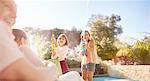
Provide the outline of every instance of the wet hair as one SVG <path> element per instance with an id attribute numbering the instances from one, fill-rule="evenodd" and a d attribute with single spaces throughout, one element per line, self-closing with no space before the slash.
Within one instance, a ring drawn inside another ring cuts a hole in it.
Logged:
<path id="1" fill-rule="evenodd" d="M 64 37 L 66 41 L 65 45 L 69 45 L 69 41 L 66 35 L 64 34 L 60 34 L 58 38 L 57 39 L 57 44 L 59 47 L 59 41 L 58 43 L 59 38 Z"/>
<path id="2" fill-rule="evenodd" d="M 23 30 L 17 29 L 12 29 L 12 32 L 15 37 L 14 41 L 15 40 L 16 42 L 17 39 L 21 39 L 22 38 L 27 39 L 27 35 L 26 34 Z"/>

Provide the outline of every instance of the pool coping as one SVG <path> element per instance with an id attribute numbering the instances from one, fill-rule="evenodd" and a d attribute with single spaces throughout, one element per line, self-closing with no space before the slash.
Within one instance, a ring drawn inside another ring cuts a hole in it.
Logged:
<path id="1" fill-rule="evenodd" d="M 106 76 L 110 76 L 107 74 L 102 74 L 98 75 L 94 75 L 94 77 Z"/>
<path id="2" fill-rule="evenodd" d="M 128 80 L 127 78 L 122 78 L 110 76 L 107 74 L 102 74 L 100 75 L 94 75 L 94 78 L 101 77 L 110 77 L 115 78 Z"/>

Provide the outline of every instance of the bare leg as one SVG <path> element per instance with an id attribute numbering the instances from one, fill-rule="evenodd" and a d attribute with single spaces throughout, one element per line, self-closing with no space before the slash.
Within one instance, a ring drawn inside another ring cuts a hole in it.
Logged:
<path id="1" fill-rule="evenodd" d="M 82 77 L 84 80 L 85 81 L 87 80 L 87 71 L 82 71 Z"/>
<path id="2" fill-rule="evenodd" d="M 93 81 L 93 77 L 94 73 L 93 71 L 89 71 L 87 72 L 88 74 L 88 81 Z"/>

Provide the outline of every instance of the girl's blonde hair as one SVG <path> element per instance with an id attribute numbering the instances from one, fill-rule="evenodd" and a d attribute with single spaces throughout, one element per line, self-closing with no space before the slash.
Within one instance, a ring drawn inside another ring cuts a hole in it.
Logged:
<path id="1" fill-rule="evenodd" d="M 57 45 L 60 46 L 58 40 L 62 37 L 64 37 L 66 41 L 65 45 L 69 46 L 67 45 L 69 45 L 69 41 L 66 35 L 64 34 L 60 34 L 58 38 L 57 39 Z"/>

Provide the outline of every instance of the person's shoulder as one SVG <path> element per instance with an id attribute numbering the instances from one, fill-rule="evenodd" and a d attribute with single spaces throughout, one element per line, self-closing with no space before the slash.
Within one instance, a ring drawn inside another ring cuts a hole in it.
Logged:
<path id="1" fill-rule="evenodd" d="M 95 43 L 93 39 L 92 38 L 89 42 L 89 44 L 94 44 Z"/>
<path id="2" fill-rule="evenodd" d="M 95 40 L 91 40 L 88 42 L 88 46 L 91 48 L 94 48 L 94 44 L 95 46 L 94 41 Z"/>
<path id="3" fill-rule="evenodd" d="M 68 48 L 67 44 L 66 46 L 65 44 L 64 48 Z"/>
<path id="4" fill-rule="evenodd" d="M 32 54 L 36 55 L 38 53 L 31 48 L 32 47 L 26 46 L 20 46 L 19 48 L 23 54 L 29 54 L 27 55 Z"/>
<path id="5" fill-rule="evenodd" d="M 68 50 L 70 48 L 66 45 L 60 48 L 62 52 L 63 49 L 64 50 Z"/>
<path id="6" fill-rule="evenodd" d="M 23 46 L 18 47 L 21 49 L 30 49 L 30 47 L 25 45 Z"/>
<path id="7" fill-rule="evenodd" d="M 69 49 L 69 48 L 66 44 L 64 48 Z"/>

